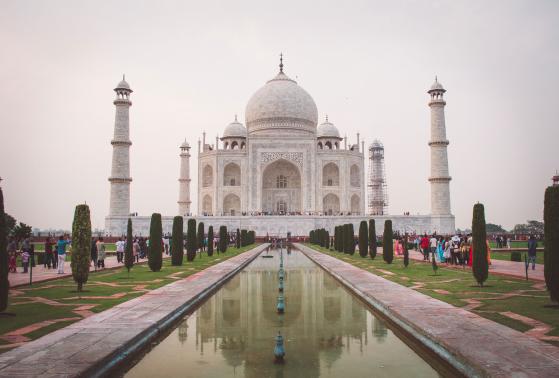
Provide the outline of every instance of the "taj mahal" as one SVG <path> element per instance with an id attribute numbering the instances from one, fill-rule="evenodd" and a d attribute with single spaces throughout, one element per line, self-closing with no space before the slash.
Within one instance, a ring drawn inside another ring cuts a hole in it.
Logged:
<path id="1" fill-rule="evenodd" d="M 392 219 L 394 229 L 403 232 L 436 232 L 444 234 L 454 233 L 454 217 L 451 213 L 446 131 L 443 95 L 446 91 L 437 80 L 429 90 L 431 114 L 431 139 L 428 143 L 431 151 L 431 215 L 368 215 L 366 210 L 365 143 L 357 133 L 354 141 L 350 142 L 326 116 L 319 122 L 318 109 L 311 95 L 284 72 L 283 62 L 280 57 L 279 72 L 252 95 L 246 106 L 244 126 L 236 117 L 225 128 L 221 137 L 216 137 L 214 144 L 207 140 L 205 131 L 198 143 L 197 167 L 198 171 L 197 194 L 198 209 L 191 209 L 190 144 L 186 141 L 180 145 L 179 192 L 177 214 L 163 216 L 163 232 L 171 232 L 173 216 L 193 217 L 215 228 L 224 225 L 233 230 L 240 228 L 255 230 L 258 236 L 306 236 L 310 230 L 323 227 L 331 231 L 339 224 L 353 223 L 356 228 L 361 220 L 371 218 L 376 220 L 377 232 L 382 232 L 385 219 Z M 110 178 L 110 209 L 106 221 L 105 232 L 114 235 L 125 234 L 128 217 L 132 219 L 135 235 L 149 235 L 150 216 L 130 215 L 130 162 L 129 115 L 132 89 L 124 79 L 115 87 L 116 97 L 114 104 L 116 108 L 112 168 Z"/>

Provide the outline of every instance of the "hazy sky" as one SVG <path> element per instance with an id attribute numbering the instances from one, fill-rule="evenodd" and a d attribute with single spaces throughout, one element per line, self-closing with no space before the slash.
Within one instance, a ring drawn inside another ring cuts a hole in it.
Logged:
<path id="1" fill-rule="evenodd" d="M 0 1 L 0 169 L 7 211 L 20 220 L 39 228 L 70 228 L 75 204 L 86 202 L 91 206 L 93 227 L 103 227 L 109 204 L 109 181 L 114 121 L 113 89 L 124 73 L 133 90 L 131 114 L 131 210 L 147 216 L 156 211 L 171 216 L 177 212 L 179 145 L 186 138 L 194 148 L 191 164 L 193 210 L 197 202 L 197 141 L 205 129 L 211 143 L 237 113 L 244 124 L 245 103 L 256 90 L 277 73 L 278 53 L 284 52 L 285 71 L 313 96 L 322 120 L 325 114 L 353 142 L 358 131 L 368 144 L 376 137 L 384 142 L 391 213 L 429 213 L 429 113 L 427 92 L 436 74 L 447 90 L 446 112 L 452 207 L 458 228 L 470 227 L 472 206 L 477 201 L 485 203 L 487 220 L 511 228 L 514 224 L 542 218 L 544 188 L 559 165 L 559 98 L 559 1 L 262 1 Z"/>

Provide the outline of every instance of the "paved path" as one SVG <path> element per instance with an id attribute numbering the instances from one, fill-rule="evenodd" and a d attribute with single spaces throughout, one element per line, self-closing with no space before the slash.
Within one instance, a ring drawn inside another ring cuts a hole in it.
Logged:
<path id="1" fill-rule="evenodd" d="M 525 262 L 517 262 L 502 260 L 492 259 L 489 269 L 489 274 L 493 273 L 505 275 L 517 278 L 525 279 Z M 539 281 L 545 281 L 544 274 L 544 266 L 541 264 L 536 264 L 535 270 L 531 270 L 531 264 L 528 273 L 529 279 Z M 414 250 L 409 250 L 410 256 L 413 260 L 423 261 L 423 254 Z M 453 265 L 445 264 L 448 267 L 453 267 Z M 462 270 L 462 267 L 458 268 Z"/>
<path id="2" fill-rule="evenodd" d="M 339 280 L 375 309 L 393 322 L 399 327 L 468 377 L 486 376 L 503 377 L 559 377 L 559 348 L 536 339 L 462 309 L 430 297 L 419 292 L 390 281 L 337 259 L 298 244 L 298 248 L 310 258 Z"/>
<path id="3" fill-rule="evenodd" d="M 266 248 L 266 243 L 253 249 L 180 280 L 157 289 L 105 311 L 92 316 L 0 355 L 0 377 L 63 377 L 109 375 L 118 364 L 154 341 L 171 327 L 191 309 L 209 296 L 218 286 L 253 260 Z"/>
<path id="4" fill-rule="evenodd" d="M 70 261 L 65 261 L 64 274 L 58 274 L 56 269 L 51 269 L 45 268 L 42 264 L 38 264 L 33 269 L 32 275 L 33 283 L 41 282 L 71 276 L 72 274 L 70 265 Z M 10 283 L 10 287 L 15 287 L 29 284 L 29 273 L 22 273 L 24 268 L 18 267 L 18 273 L 9 273 L 8 279 Z M 105 258 L 105 267 L 106 269 L 124 266 L 124 264 L 118 263 L 116 256 L 111 256 Z M 141 259 L 140 263 L 147 262 L 147 259 Z M 90 271 L 94 271 L 94 266 L 90 266 Z M 163 258 L 167 258 L 170 256 L 163 255 Z"/>

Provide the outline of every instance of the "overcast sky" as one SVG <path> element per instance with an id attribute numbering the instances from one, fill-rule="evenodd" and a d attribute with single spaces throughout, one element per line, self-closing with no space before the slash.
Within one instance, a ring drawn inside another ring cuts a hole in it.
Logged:
<path id="1" fill-rule="evenodd" d="M 358 131 L 368 144 L 378 137 L 384 144 L 391 213 L 429 213 L 429 113 L 427 92 L 436 74 L 446 89 L 446 114 L 452 209 L 458 228 L 470 227 L 472 206 L 477 201 L 485 203 L 487 220 L 509 228 L 528 219 L 542 219 L 544 191 L 559 164 L 559 98 L 559 1 L 551 1 L 251 1 L 0 1 L 0 136 L 0 171 L 7 212 L 24 222 L 40 228 L 70 228 L 75 204 L 86 202 L 91 206 L 93 226 L 103 228 L 109 205 L 109 181 L 114 121 L 113 89 L 124 73 L 133 90 L 131 114 L 131 210 L 147 216 L 156 211 L 171 216 L 177 212 L 179 145 L 186 138 L 194 148 L 191 164 L 193 210 L 197 203 L 197 141 L 205 129 L 211 142 L 237 114 L 243 123 L 246 103 L 256 90 L 277 73 L 278 53 L 284 52 L 285 71 L 313 96 L 322 120 L 325 114 L 353 142 Z"/>

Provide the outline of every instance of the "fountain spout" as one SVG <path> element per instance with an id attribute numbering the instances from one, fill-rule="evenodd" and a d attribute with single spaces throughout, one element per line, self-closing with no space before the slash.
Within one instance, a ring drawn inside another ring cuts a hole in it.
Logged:
<path id="1" fill-rule="evenodd" d="M 276 344 L 274 349 L 275 363 L 284 363 L 285 349 L 284 351 L 283 338 L 278 330 L 278 334 L 276 337 Z"/>

